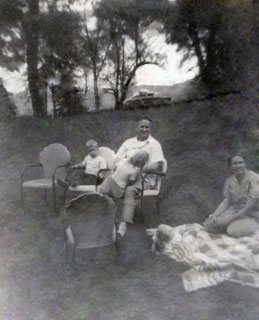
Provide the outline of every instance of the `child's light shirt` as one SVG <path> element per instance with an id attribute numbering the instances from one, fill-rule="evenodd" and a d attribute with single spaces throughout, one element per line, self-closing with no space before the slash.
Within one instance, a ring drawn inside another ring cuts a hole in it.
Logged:
<path id="1" fill-rule="evenodd" d="M 99 170 L 108 168 L 107 167 L 106 162 L 102 156 L 98 155 L 95 157 L 90 156 L 92 155 L 87 155 L 83 161 L 82 164 L 86 166 L 85 173 L 88 174 L 97 175 L 99 171 Z"/>
<path id="2" fill-rule="evenodd" d="M 140 168 L 133 166 L 133 164 L 129 162 L 128 158 L 127 160 L 124 160 L 119 163 L 118 166 L 115 171 L 112 175 L 113 180 L 122 188 L 124 189 L 126 187 L 129 180 L 132 181 L 136 181 L 139 177 L 140 172 Z"/>

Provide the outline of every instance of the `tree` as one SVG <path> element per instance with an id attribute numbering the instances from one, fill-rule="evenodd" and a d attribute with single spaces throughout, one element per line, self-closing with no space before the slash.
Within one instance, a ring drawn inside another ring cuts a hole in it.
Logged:
<path id="1" fill-rule="evenodd" d="M 39 70 L 42 81 L 47 85 L 49 78 L 58 78 L 62 88 L 68 83 L 63 80 L 69 78 L 72 82 L 76 76 L 75 70 L 81 65 L 82 58 L 79 51 L 78 44 L 78 40 L 80 37 L 81 28 L 80 23 L 80 15 L 68 9 L 60 11 L 55 5 L 48 6 L 48 11 L 41 14 L 41 22 L 40 31 L 41 41 L 39 45 L 40 49 L 39 56 Z"/>
<path id="2" fill-rule="evenodd" d="M 47 115 L 47 111 L 44 104 L 43 96 L 40 91 L 41 84 L 38 66 L 39 62 L 38 56 L 39 44 L 39 31 L 40 19 L 39 4 L 39 0 L 27 0 L 28 10 L 27 14 L 25 14 L 23 19 L 22 24 L 24 30 L 26 47 L 26 55 L 27 69 L 29 89 L 31 95 L 33 114 L 36 117 L 43 117 Z"/>
<path id="3" fill-rule="evenodd" d="M 56 73 L 61 74 L 65 71 L 73 75 L 76 68 L 80 65 L 82 58 L 79 51 L 78 44 L 81 30 L 80 21 L 80 16 L 78 13 L 71 11 L 60 11 L 54 6 L 49 6 L 49 11 L 41 13 L 41 19 L 40 34 L 41 38 L 39 60 L 40 58 L 40 68 L 42 76 L 46 78 L 49 76 L 55 76 Z"/>
<path id="4" fill-rule="evenodd" d="M 81 55 L 83 58 L 83 67 L 92 70 L 94 85 L 95 108 L 98 112 L 100 106 L 98 88 L 98 82 L 100 75 L 102 71 L 105 66 L 107 57 L 111 44 L 111 39 L 109 33 L 107 32 L 108 28 L 108 22 L 96 16 L 94 20 L 94 25 L 91 29 L 88 27 L 88 23 L 85 10 L 82 20 L 82 32 L 81 43 L 82 41 L 81 50 Z"/>
<path id="5" fill-rule="evenodd" d="M 0 43 L 1 47 L 0 52 L 0 64 L 11 70 L 19 69 L 20 65 L 26 62 L 27 68 L 28 82 L 32 103 L 33 115 L 37 117 L 43 117 L 47 115 L 47 112 L 44 101 L 44 89 L 46 77 L 52 70 L 61 69 L 64 65 L 71 69 L 75 67 L 76 51 L 73 46 L 73 42 L 69 41 L 78 29 L 75 27 L 76 15 L 71 16 L 71 13 L 65 8 L 58 9 L 59 1 L 52 1 L 50 6 L 47 0 L 2 0 L 0 4 L 0 15 L 1 21 L 0 30 L 1 38 Z M 45 11 L 41 11 L 39 7 L 45 5 Z M 49 51 L 49 54 L 43 54 Z"/>
<path id="6" fill-rule="evenodd" d="M 207 1 L 205 0 L 178 0 L 168 4 L 167 12 L 163 15 L 162 20 L 164 24 L 168 42 L 178 44 L 178 50 L 185 50 L 184 61 L 193 56 L 197 57 L 201 78 L 205 84 L 212 88 L 236 88 L 243 85 L 242 79 L 245 79 L 247 74 L 247 62 L 250 54 L 249 49 L 249 43 L 251 36 L 251 7 L 248 1 L 237 0 L 231 2 L 220 0 Z"/>
<path id="7" fill-rule="evenodd" d="M 21 1 L 15 0 L 11 1 L 7 0 L 2 0 L 0 3 L 0 64 L 5 67 L 11 71 L 17 70 L 22 62 L 24 62 L 23 45 L 23 40 L 21 39 L 20 26 L 20 22 L 23 16 L 22 9 L 23 7 Z"/>
<path id="8" fill-rule="evenodd" d="M 12 1 L 4 0 L 0 3 L 1 20 L 2 24 L 1 25 L 0 32 L 2 36 L 2 43 L 0 57 L 1 55 L 0 62 L 2 65 L 10 70 L 17 70 L 22 63 L 26 63 L 27 67 L 28 81 L 29 89 L 32 101 L 33 112 L 34 116 L 46 116 L 46 111 L 44 108 L 44 104 L 42 95 L 40 91 L 40 78 L 38 68 L 38 54 L 39 32 L 40 13 L 39 12 L 39 0 L 10 0 Z"/>
<path id="9" fill-rule="evenodd" d="M 115 109 L 121 109 L 126 98 L 129 87 L 138 69 L 142 66 L 148 64 L 158 64 L 159 60 L 161 60 L 161 55 L 155 54 L 149 49 L 148 42 L 144 35 L 149 26 L 152 21 L 152 19 L 146 10 L 146 2 L 142 3 L 136 0 L 131 1 L 121 0 L 112 0 L 108 3 L 103 0 L 100 3 L 95 13 L 102 19 L 108 22 L 111 41 L 111 45 L 108 54 L 108 61 L 107 68 L 108 72 L 104 79 L 109 82 L 110 86 L 109 92 L 113 94 L 115 99 Z"/>

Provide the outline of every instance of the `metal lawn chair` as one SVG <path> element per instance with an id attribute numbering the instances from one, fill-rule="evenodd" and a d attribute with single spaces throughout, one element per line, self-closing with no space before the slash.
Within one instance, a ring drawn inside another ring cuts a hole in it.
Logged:
<path id="1" fill-rule="evenodd" d="M 71 155 L 67 148 L 61 144 L 57 143 L 52 144 L 43 149 L 39 156 L 39 163 L 37 164 L 29 165 L 24 168 L 21 175 L 21 196 L 23 208 L 25 208 L 25 190 L 31 189 L 48 190 L 52 190 L 53 195 L 54 205 L 55 212 L 57 212 L 56 193 L 57 179 L 63 179 L 66 175 L 67 168 L 71 160 Z M 43 174 L 41 178 L 31 180 L 27 180 L 29 175 L 34 168 L 40 168 Z"/>
<path id="2" fill-rule="evenodd" d="M 162 197 L 162 182 L 166 175 L 167 169 L 167 162 L 165 161 L 160 171 L 161 172 L 159 172 L 155 174 L 156 178 L 155 186 L 150 190 L 144 190 L 144 184 L 146 179 L 148 175 L 147 174 L 142 176 L 142 189 L 140 201 L 140 206 L 142 215 L 143 215 L 145 199 L 154 201 L 155 203 L 156 213 L 159 218 L 160 212 L 160 201 Z"/>
<path id="3" fill-rule="evenodd" d="M 95 180 L 94 179 L 92 184 L 88 184 L 86 185 L 80 184 L 74 187 L 73 186 L 69 186 L 65 191 L 64 198 L 64 202 L 66 202 L 68 193 L 70 192 L 81 193 L 87 193 L 96 192 L 97 190 L 98 185 L 101 180 L 100 178 L 100 174 L 101 174 L 105 175 L 108 171 L 109 172 L 114 162 L 115 158 L 115 153 L 110 148 L 106 147 L 99 147 L 99 153 L 104 159 L 106 161 L 107 169 L 101 169 L 99 173 Z M 82 169 L 70 169 L 72 168 L 68 169 L 72 171 L 75 170 L 81 170 L 82 172 Z"/>
<path id="4" fill-rule="evenodd" d="M 111 246 L 112 245 L 116 245 L 116 228 L 115 224 L 116 212 L 116 207 L 114 201 L 109 197 L 96 193 L 85 193 L 69 201 L 65 207 L 63 213 L 63 219 L 64 231 L 66 246 L 66 259 L 68 263 L 75 263 L 76 252 L 81 250 L 92 249 Z"/>

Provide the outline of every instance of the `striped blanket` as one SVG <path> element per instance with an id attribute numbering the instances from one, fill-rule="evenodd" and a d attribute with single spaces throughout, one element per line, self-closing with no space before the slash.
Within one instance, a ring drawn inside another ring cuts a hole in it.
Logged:
<path id="1" fill-rule="evenodd" d="M 192 268 L 182 274 L 184 288 L 188 292 L 215 285 L 223 281 L 229 281 L 248 286 L 259 288 L 259 234 L 252 237 L 234 238 L 225 235 L 208 233 L 203 226 L 196 224 L 188 224 L 172 227 L 162 224 L 156 229 L 148 229 L 147 233 L 152 236 L 153 242 L 153 250 L 164 254 L 173 259 Z"/>

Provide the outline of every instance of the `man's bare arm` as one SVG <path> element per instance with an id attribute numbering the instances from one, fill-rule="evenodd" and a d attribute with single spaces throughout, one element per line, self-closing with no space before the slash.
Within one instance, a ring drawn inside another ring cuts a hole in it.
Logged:
<path id="1" fill-rule="evenodd" d="M 162 172 L 164 162 L 163 161 L 160 161 L 153 163 L 148 166 L 144 167 L 142 171 L 144 173 L 149 174 L 162 173 L 163 171 Z"/>

